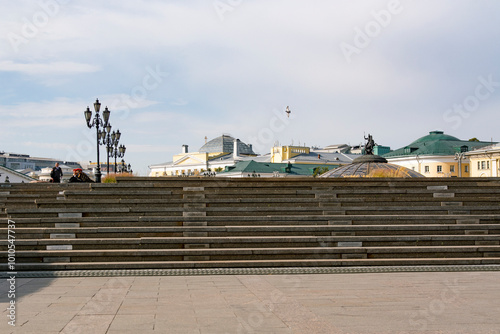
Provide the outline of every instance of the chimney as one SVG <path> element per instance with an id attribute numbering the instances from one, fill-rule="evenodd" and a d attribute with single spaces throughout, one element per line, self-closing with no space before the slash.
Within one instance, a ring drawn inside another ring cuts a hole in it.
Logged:
<path id="1" fill-rule="evenodd" d="M 233 146 L 233 158 L 235 161 L 238 157 L 238 143 L 239 139 L 234 139 Z"/>
<path id="2" fill-rule="evenodd" d="M 188 153 L 188 145 L 182 145 L 182 153 L 184 154 Z"/>

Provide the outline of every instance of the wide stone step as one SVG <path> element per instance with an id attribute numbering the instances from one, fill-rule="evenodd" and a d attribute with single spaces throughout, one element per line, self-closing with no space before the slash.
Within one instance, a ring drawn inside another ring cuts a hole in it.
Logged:
<path id="1" fill-rule="evenodd" d="M 293 267 L 345 267 L 368 266 L 417 266 L 428 265 L 432 266 L 441 265 L 495 265 L 500 264 L 500 258 L 493 257 L 489 258 L 455 258 L 451 259 L 421 258 L 377 259 L 317 259 L 285 260 L 221 261 L 134 261 L 112 262 L 83 262 L 79 263 L 75 262 L 71 263 L 60 262 L 50 263 L 22 263 L 16 264 L 16 271 L 27 271 L 40 270 L 44 271 L 65 270 L 112 270 L 135 269 L 185 269 L 208 268 L 258 268 Z M 7 271 L 7 264 L 0 264 L 0 270 Z"/>
<path id="2" fill-rule="evenodd" d="M 255 248 L 296 247 L 339 247 L 355 245 L 361 247 L 382 247 L 433 246 L 489 246 L 500 245 L 500 235 L 406 235 L 390 236 L 385 235 L 381 236 L 302 236 L 246 238 L 238 237 L 214 237 L 196 238 L 188 237 L 166 238 L 121 238 L 117 236 L 110 238 L 50 239 L 16 239 L 16 250 L 44 250 L 62 245 L 70 246 L 74 250 L 95 249 L 115 249 L 188 248 L 246 248 L 251 247 Z M 6 251 L 8 244 L 7 240 L 2 240 L 0 244 L 0 250 Z"/>
<path id="3" fill-rule="evenodd" d="M 371 215 L 408 214 L 482 214 L 500 214 L 500 206 L 478 206 L 474 207 L 464 206 L 457 207 L 451 206 L 421 206 L 415 207 L 393 206 L 365 207 L 361 206 L 357 207 L 351 207 L 323 206 L 319 207 L 297 206 L 288 206 L 250 207 L 246 206 L 238 207 L 180 207 L 158 206 L 147 207 L 143 206 L 117 206 L 97 207 L 88 205 L 80 207 L 42 208 L 7 208 L 6 213 L 12 217 L 28 217 L 31 215 L 46 216 L 52 216 L 59 213 L 109 214 L 112 213 L 120 213 L 126 215 L 142 214 L 146 215 L 155 214 L 164 214 L 169 212 L 176 216 L 185 213 L 201 213 L 212 216 L 221 215 L 230 215 L 241 214 L 246 216 L 253 215 L 280 214 L 300 214 L 334 215 L 338 214 L 355 215 L 367 214 Z"/>
<path id="4" fill-rule="evenodd" d="M 91 206 L 95 208 L 100 207 L 135 207 L 139 206 L 144 207 L 181 207 L 192 204 L 197 204 L 212 208 L 221 207 L 225 208 L 246 207 L 258 208 L 279 207 L 290 207 L 294 206 L 307 207 L 339 207 L 357 209 L 362 206 L 364 210 L 377 210 L 397 208 L 407 208 L 418 209 L 429 206 L 429 210 L 436 209 L 440 207 L 465 207 L 472 209 L 479 207 L 480 211 L 486 208 L 496 210 L 499 206 L 497 200 L 488 199 L 488 201 L 480 202 L 475 197 L 474 201 L 467 201 L 452 199 L 435 198 L 434 200 L 424 199 L 394 199 L 382 201 L 378 201 L 359 199 L 324 199 L 270 198 L 229 198 L 226 200 L 218 198 L 216 199 L 171 199 L 157 198 L 153 196 L 149 199 L 132 199 L 122 198 L 117 196 L 116 198 L 108 198 L 102 199 L 88 198 L 61 200 L 40 200 L 19 202 L 9 204 L 10 208 L 14 209 L 24 204 L 35 204 L 40 208 L 70 208 Z"/>
<path id="5" fill-rule="evenodd" d="M 358 235 L 380 232 L 390 234 L 400 234 L 404 233 L 427 234 L 431 233 L 444 234 L 495 234 L 500 233 L 500 224 L 430 224 L 428 225 L 420 224 L 418 225 L 326 225 L 304 226 L 185 226 L 168 226 L 130 227 L 84 227 L 70 228 L 66 227 L 34 228 L 26 228 L 16 227 L 16 235 L 20 237 L 26 235 L 39 236 L 47 234 L 66 233 L 74 233 L 81 237 L 97 234 L 110 234 L 137 235 L 160 234 L 162 233 L 173 236 L 180 233 L 206 233 L 207 235 L 222 234 L 237 236 L 240 234 L 251 235 L 264 235 L 268 234 L 281 235 L 297 235 L 309 233 L 320 233 L 350 233 Z M 7 228 L 0 228 L 0 233 L 7 234 Z"/>
<path id="6" fill-rule="evenodd" d="M 314 247 L 382 247 L 386 248 L 395 247 L 419 247 L 426 246 L 439 247 L 462 246 L 498 246 L 500 242 L 500 235 L 405 235 L 389 236 L 385 235 L 377 236 L 271 236 L 206 237 L 187 236 L 177 237 L 121 237 L 113 235 L 110 239 L 105 237 L 95 238 L 75 238 L 74 235 L 68 240 L 69 234 L 61 234 L 59 238 L 16 239 L 16 250 L 45 250 L 55 246 L 65 245 L 77 250 L 106 249 L 175 249 L 184 248 L 188 249 L 201 248 L 264 248 L 297 247 L 303 248 Z M 0 250 L 7 251 L 7 241 L 0 241 Z"/>
<path id="7" fill-rule="evenodd" d="M 102 250 L 35 250 L 25 251 L 21 250 L 16 252 L 17 263 L 30 262 L 37 258 L 44 262 L 56 259 L 69 258 L 69 262 L 89 262 L 96 259 L 102 261 L 135 261 L 139 260 L 148 261 L 156 259 L 160 261 L 188 261 L 197 257 L 206 261 L 230 260 L 295 259 L 326 259 L 363 258 L 367 259 L 390 258 L 451 258 L 482 257 L 500 257 L 500 246 L 460 246 L 438 247 L 423 246 L 419 247 L 356 247 L 320 247 L 298 248 L 263 248 L 251 249 L 247 248 L 203 249 L 164 249 Z"/>
<path id="8" fill-rule="evenodd" d="M 323 216 L 317 215 L 276 215 L 254 216 L 226 216 L 222 217 L 212 216 L 201 217 L 178 216 L 145 216 L 137 215 L 129 216 L 117 215 L 106 217 L 101 216 L 93 217 L 85 217 L 70 213 L 58 215 L 54 214 L 50 217 L 31 216 L 23 218 L 19 217 L 14 219 L 18 227 L 38 227 L 37 225 L 52 227 L 58 223 L 79 223 L 81 227 L 122 226 L 126 227 L 135 226 L 165 226 L 180 225 L 192 222 L 206 222 L 210 226 L 239 226 L 246 225 L 250 226 L 275 225 L 391 225 L 467 224 L 500 224 L 500 215 L 496 214 L 476 215 L 459 215 L 455 214 L 443 215 L 327 215 Z M 0 219 L 0 226 L 7 223 L 7 219 Z"/>
<path id="9" fill-rule="evenodd" d="M 295 187 L 247 187 L 203 187 L 203 190 L 194 193 L 202 193 L 211 198 L 223 198 L 236 195 L 246 197 L 257 196 L 273 196 L 280 195 L 316 198 L 321 197 L 318 195 L 332 195 L 339 198 L 344 198 L 384 197 L 408 197 L 412 196 L 424 198 L 434 198 L 436 194 L 440 194 L 444 197 L 448 194 L 453 194 L 461 197 L 474 196 L 490 196 L 500 193 L 500 189 L 496 188 L 461 188 L 445 190 L 429 190 L 425 188 L 393 188 L 381 187 L 375 188 L 368 185 L 358 188 L 349 187 L 339 188 L 333 188 L 326 190 L 317 190 L 310 187 L 299 189 Z M 185 191 L 182 187 L 161 188 L 149 187 L 145 187 L 138 189 L 119 189 L 111 187 L 94 190 L 90 192 L 65 190 L 64 195 L 69 198 L 73 197 L 94 196 L 101 197 L 108 196 L 123 196 L 162 195 L 169 195 L 176 196 L 188 193 L 193 193 Z"/>
<path id="10" fill-rule="evenodd" d="M 215 205 L 236 205 L 244 203 L 250 203 L 256 205 L 280 203 L 302 203 L 306 204 L 315 203 L 332 203 L 340 205 L 353 204 L 368 203 L 368 205 L 379 205 L 384 202 L 387 205 L 399 205 L 416 203 L 414 205 L 440 205 L 444 201 L 461 203 L 465 200 L 453 198 L 449 200 L 433 197 L 418 197 L 414 196 L 402 197 L 393 196 L 382 198 L 383 197 L 357 198 L 341 198 L 325 196 L 319 197 L 304 197 L 296 196 L 284 198 L 271 196 L 265 197 L 238 196 L 224 197 L 179 196 L 166 198 L 163 196 L 155 196 L 153 193 L 146 197 L 128 198 L 116 193 L 102 198 L 92 196 L 68 197 L 60 198 L 65 200 L 56 202 L 51 198 L 45 198 L 23 199 L 23 202 L 34 202 L 39 205 L 64 204 L 68 205 L 77 204 L 97 204 L 101 205 L 108 204 L 169 204 L 200 203 Z M 466 199 L 464 203 L 477 203 L 478 205 L 496 203 L 500 202 L 495 198 L 487 197 L 483 199 L 475 198 Z"/>

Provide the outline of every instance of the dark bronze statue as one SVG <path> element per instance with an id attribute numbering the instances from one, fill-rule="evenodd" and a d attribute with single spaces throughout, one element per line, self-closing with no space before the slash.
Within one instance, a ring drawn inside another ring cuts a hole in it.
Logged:
<path id="1" fill-rule="evenodd" d="M 363 138 L 368 141 L 366 142 L 365 146 L 365 155 L 373 155 L 373 149 L 375 145 L 373 138 L 371 134 L 368 134 L 368 138 L 366 137 Z"/>

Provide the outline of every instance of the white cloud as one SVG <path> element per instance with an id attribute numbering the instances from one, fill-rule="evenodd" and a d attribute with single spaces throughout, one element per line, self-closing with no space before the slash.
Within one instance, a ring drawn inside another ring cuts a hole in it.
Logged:
<path id="1" fill-rule="evenodd" d="M 56 124 L 59 119 L 81 117 L 83 120 L 83 112 L 85 109 L 85 103 L 80 101 L 74 101 L 64 98 L 58 98 L 52 101 L 28 102 L 24 102 L 13 105 L 5 106 L 0 106 L 0 114 L 4 116 L 9 116 L 15 119 L 19 119 L 24 122 L 28 122 L 31 120 L 40 120 L 44 119 L 51 120 Z"/>
<path id="2" fill-rule="evenodd" d="M 30 75 L 44 75 L 48 74 L 53 75 L 69 74 L 88 73 L 96 72 L 101 69 L 97 66 L 73 62 L 64 62 L 38 63 L 17 63 L 13 61 L 0 61 L 0 71 L 5 72 L 18 72 Z"/>

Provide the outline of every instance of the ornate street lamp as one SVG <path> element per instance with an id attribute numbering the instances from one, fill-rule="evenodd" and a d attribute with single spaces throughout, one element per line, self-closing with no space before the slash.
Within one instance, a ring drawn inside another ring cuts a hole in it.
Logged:
<path id="1" fill-rule="evenodd" d="M 109 169 L 109 161 L 110 153 L 109 153 L 112 148 L 114 144 L 114 140 L 115 132 L 111 133 L 112 126 L 109 124 L 105 127 L 105 131 L 102 131 L 101 135 L 102 137 L 102 145 L 106 146 L 107 156 L 107 174 L 109 175 L 110 170 Z"/>
<path id="2" fill-rule="evenodd" d="M 466 145 L 464 145 L 460 147 L 460 152 L 455 153 L 455 160 L 458 160 L 458 169 L 459 169 L 458 173 L 458 177 L 462 177 L 462 160 L 466 159 L 465 153 L 467 153 L 469 149 L 470 148 Z"/>
<path id="3" fill-rule="evenodd" d="M 99 113 L 101 104 L 97 98 L 94 106 L 95 114 L 92 120 L 92 112 L 88 106 L 85 112 L 84 110 L 84 114 L 88 128 L 96 127 L 97 143 L 97 165 L 96 169 L 95 178 L 96 183 L 100 183 L 101 181 L 100 161 L 99 152 L 99 148 L 101 140 L 104 136 L 99 129 L 100 127 L 104 127 L 108 126 L 109 116 L 110 116 L 110 112 L 107 107 L 105 109 L 102 114 L 102 120 Z"/>
<path id="4" fill-rule="evenodd" d="M 127 165 L 123 159 L 122 158 L 121 163 L 122 168 L 121 171 L 123 173 L 128 173 L 132 174 L 133 172 L 133 171 L 130 164 Z"/>
<path id="5" fill-rule="evenodd" d="M 463 160 L 465 156 L 464 152 L 459 152 L 461 153 L 456 152 L 458 153 L 455 153 L 455 160 L 458 160 L 458 177 L 462 177 L 462 160 Z"/>
<path id="6" fill-rule="evenodd" d="M 117 158 L 123 158 L 125 153 L 126 149 L 125 145 L 121 145 L 118 147 L 119 140 L 121 136 L 121 134 L 119 130 L 115 133 L 114 131 L 112 135 L 111 134 L 112 146 L 108 148 L 108 157 L 114 157 L 114 166 L 115 174 L 117 171 Z"/>

